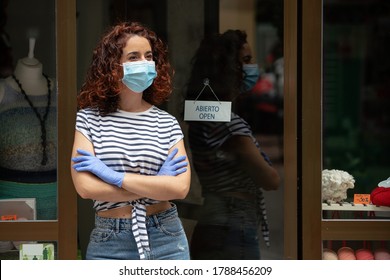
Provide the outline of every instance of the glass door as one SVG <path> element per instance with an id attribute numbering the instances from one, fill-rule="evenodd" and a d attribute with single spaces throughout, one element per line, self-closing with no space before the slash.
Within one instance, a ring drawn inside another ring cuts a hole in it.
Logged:
<path id="1" fill-rule="evenodd" d="M 266 259 L 283 259 L 283 191 L 283 31 L 283 1 L 255 0 L 246 1 L 230 0 L 201 1 L 185 0 L 149 1 L 116 0 L 108 1 L 93 1 L 94 9 L 90 9 L 89 1 L 77 1 L 78 19 L 77 25 L 78 35 L 78 88 L 82 84 L 95 44 L 106 27 L 120 20 L 139 21 L 149 26 L 168 44 L 170 60 L 175 70 L 174 81 L 174 89 L 169 101 L 160 106 L 177 118 L 185 135 L 184 141 L 191 159 L 193 150 L 189 145 L 190 139 L 188 123 L 183 119 L 184 102 L 192 68 L 191 61 L 204 38 L 216 33 L 223 33 L 228 30 L 246 31 L 246 38 L 252 50 L 252 64 L 257 64 L 260 75 L 255 90 L 234 97 L 234 112 L 248 123 L 253 131 L 253 139 L 260 143 L 260 147 L 271 159 L 273 166 L 282 178 L 278 190 L 273 192 L 264 192 L 267 208 L 271 247 L 268 247 L 257 227 L 257 213 L 251 217 L 251 233 L 253 244 L 261 246 L 251 250 Z M 185 200 L 174 202 L 176 203 L 190 243 L 197 225 L 206 220 L 200 220 L 200 214 L 204 209 L 204 203 L 208 188 L 199 178 L 199 174 L 208 164 L 215 165 L 214 161 L 204 162 L 203 167 L 192 165 L 192 180 L 190 192 Z M 89 200 L 78 199 L 79 210 L 80 242 L 82 254 L 84 255 L 94 220 L 94 211 Z M 246 178 L 237 189 L 253 201 L 254 196 L 246 192 L 245 187 L 252 184 Z M 239 205 L 240 197 L 225 198 L 235 200 Z M 228 183 L 229 175 L 225 173 L 223 180 Z M 241 233 L 237 231 L 234 237 L 238 239 Z M 209 211 L 209 216 L 218 216 Z M 228 217 L 221 214 L 220 218 L 224 219 Z M 218 228 L 213 223 L 210 228 Z M 237 254 L 234 258 L 241 258 Z"/>

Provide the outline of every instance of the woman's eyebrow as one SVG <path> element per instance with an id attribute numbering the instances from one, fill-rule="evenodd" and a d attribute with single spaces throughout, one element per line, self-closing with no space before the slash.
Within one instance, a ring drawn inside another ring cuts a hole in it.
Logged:
<path id="1" fill-rule="evenodd" d="M 132 51 L 128 53 L 127 52 L 126 56 L 133 55 L 138 55 L 142 52 L 138 51 Z M 151 51 L 147 51 L 146 50 L 145 55 L 154 53 L 150 50 Z"/>
<path id="2" fill-rule="evenodd" d="M 247 55 L 243 56 L 243 59 L 252 59 L 252 56 L 250 55 Z"/>
<path id="3" fill-rule="evenodd" d="M 126 56 L 133 55 L 137 55 L 141 52 L 137 51 L 133 51 L 128 53 L 127 52 Z"/>

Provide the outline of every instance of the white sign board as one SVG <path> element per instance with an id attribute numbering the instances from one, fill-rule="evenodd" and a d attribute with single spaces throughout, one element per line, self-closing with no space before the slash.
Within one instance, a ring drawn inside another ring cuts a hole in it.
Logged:
<path id="1" fill-rule="evenodd" d="M 220 122 L 231 122 L 231 102 L 223 101 L 206 101 L 190 100 L 186 100 L 184 110 L 184 121 L 197 121 Z"/>

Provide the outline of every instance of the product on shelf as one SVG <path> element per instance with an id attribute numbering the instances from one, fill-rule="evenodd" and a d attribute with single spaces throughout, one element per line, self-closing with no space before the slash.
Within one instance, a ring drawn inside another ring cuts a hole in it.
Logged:
<path id="1" fill-rule="evenodd" d="M 323 251 L 323 260 L 338 260 L 338 258 L 337 253 L 330 249 L 326 248 L 324 248 Z"/>
<path id="2" fill-rule="evenodd" d="M 380 182 L 377 187 L 374 188 L 371 193 L 370 196 L 372 204 L 379 206 L 389 206 L 390 208 L 390 176 L 388 179 Z"/>
<path id="3" fill-rule="evenodd" d="M 352 175 L 345 171 L 333 169 L 332 170 L 324 169 L 322 172 L 322 200 L 328 203 L 335 203 L 344 201 L 347 197 L 347 189 L 354 188 L 355 181 Z"/>
<path id="4" fill-rule="evenodd" d="M 388 250 L 384 248 L 379 248 L 374 251 L 374 259 L 377 260 L 390 260 L 390 254 L 389 250 Z"/>
<path id="5" fill-rule="evenodd" d="M 339 261 L 340 260 L 356 260 L 356 258 L 354 250 L 350 247 L 341 247 L 337 252 Z"/>
<path id="6" fill-rule="evenodd" d="M 356 250 L 355 255 L 357 260 L 374 260 L 374 256 L 371 250 L 365 248 L 361 248 L 361 249 Z"/>

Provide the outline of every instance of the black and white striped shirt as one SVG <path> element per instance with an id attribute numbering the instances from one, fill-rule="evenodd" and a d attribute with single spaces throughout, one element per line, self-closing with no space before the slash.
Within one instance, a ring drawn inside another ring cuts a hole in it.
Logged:
<path id="1" fill-rule="evenodd" d="M 119 110 L 116 112 L 105 115 L 100 115 L 98 109 L 89 108 L 78 111 L 76 122 L 76 129 L 82 133 L 93 145 L 95 155 L 109 167 L 115 171 L 145 175 L 156 175 L 167 157 L 169 149 L 183 138 L 183 133 L 175 117 L 160 109 L 153 105 L 151 108 L 143 112 L 128 112 Z M 133 231 L 138 247 L 141 259 L 144 259 L 143 250 L 149 250 L 149 243 L 145 225 L 146 213 L 146 205 L 157 203 L 157 201 L 146 198 L 135 201 L 111 202 L 94 200 L 94 207 L 96 211 L 101 211 L 131 205 L 133 206 Z"/>
<path id="2" fill-rule="evenodd" d="M 202 193 L 205 197 L 209 193 L 237 192 L 250 193 L 257 198 L 259 218 L 261 221 L 261 226 L 264 239 L 267 245 L 269 245 L 269 234 L 267 217 L 265 201 L 261 187 L 255 184 L 247 172 L 243 170 L 237 158 L 230 153 L 224 151 L 221 147 L 224 143 L 232 137 L 237 135 L 249 137 L 256 146 L 266 161 L 271 165 L 271 161 L 265 153 L 261 151 L 259 143 L 253 135 L 252 131 L 248 123 L 238 115 L 231 113 L 231 122 L 191 122 L 189 128 L 189 142 L 192 154 L 192 160 L 194 168 L 198 175 L 199 180 L 202 186 Z"/>

